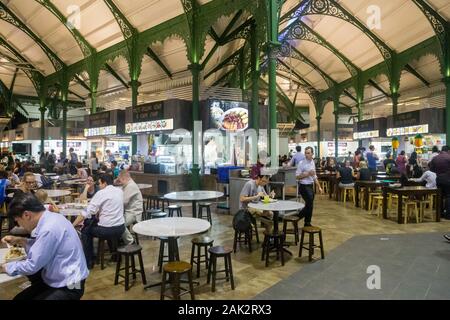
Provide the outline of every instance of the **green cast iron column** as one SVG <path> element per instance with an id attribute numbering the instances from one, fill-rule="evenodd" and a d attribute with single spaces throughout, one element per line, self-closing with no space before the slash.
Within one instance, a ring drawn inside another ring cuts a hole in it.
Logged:
<path id="1" fill-rule="evenodd" d="M 139 91 L 138 91 L 141 84 L 139 81 L 135 80 L 131 80 L 129 84 L 131 88 L 132 92 L 132 106 L 133 108 L 137 106 L 138 104 L 138 97 Z M 132 137 L 132 147 L 131 154 L 133 155 L 137 154 L 137 134 L 132 134 L 131 139 Z"/>
<path id="2" fill-rule="evenodd" d="M 339 141 L 338 137 L 339 127 L 339 100 L 340 99 L 336 98 L 334 100 L 334 107 L 335 125 L 335 148 L 335 156 L 337 159 L 338 155 L 338 145 Z"/>
<path id="3" fill-rule="evenodd" d="M 269 128 L 270 132 L 269 137 L 269 150 L 271 157 L 271 166 L 278 166 L 278 156 L 276 153 L 278 141 L 276 137 L 273 137 L 274 132 L 273 131 L 277 129 L 277 96 L 276 77 L 277 55 L 277 48 L 281 45 L 278 41 L 278 28 L 279 24 L 278 13 L 278 0 L 268 0 L 269 4 L 268 8 L 269 12 L 268 48 L 269 68 Z"/>
<path id="4" fill-rule="evenodd" d="M 68 101 L 68 84 L 63 86 L 61 90 L 62 111 L 62 125 L 61 129 L 62 143 L 62 151 L 65 157 L 67 154 L 67 121 Z"/>
<path id="5" fill-rule="evenodd" d="M 398 92 L 393 92 L 391 96 L 393 108 L 393 115 L 397 115 L 398 113 L 398 104 L 399 96 L 400 96 Z"/>
<path id="6" fill-rule="evenodd" d="M 92 91 L 90 95 L 91 99 L 91 114 L 95 114 L 97 111 L 97 107 L 96 103 L 97 93 L 96 91 Z"/>
<path id="7" fill-rule="evenodd" d="M 41 114 L 40 115 L 40 120 L 41 124 L 40 129 L 40 139 L 41 145 L 40 143 L 40 148 L 41 156 L 44 152 L 45 134 L 45 114 L 46 110 L 45 105 L 45 101 L 44 99 L 40 99 L 40 106 L 39 110 Z M 36 160 L 39 161 L 39 160 L 40 159 Z"/>
<path id="8" fill-rule="evenodd" d="M 251 117 L 252 128 L 256 130 L 259 134 L 260 122 L 259 91 L 260 66 L 259 55 L 259 49 L 256 32 L 256 26 L 254 23 L 251 28 L 251 51 L 252 83 L 252 119 Z"/>
<path id="9" fill-rule="evenodd" d="M 362 110 L 363 106 L 361 101 L 358 101 L 357 107 L 358 113 L 358 122 L 361 121 L 362 121 L 362 115 L 363 117 Z M 358 139 L 358 146 L 361 147 L 362 147 L 362 140 L 360 139 Z"/>
<path id="10" fill-rule="evenodd" d="M 450 145 L 450 77 L 447 77 L 443 79 L 446 87 L 446 100 L 445 119 L 446 141 L 446 145 Z"/>
<path id="11" fill-rule="evenodd" d="M 198 190 L 200 187 L 200 169 L 198 161 L 199 144 L 203 142 L 197 140 L 194 127 L 195 121 L 199 121 L 200 95 L 200 81 L 201 65 L 198 63 L 192 63 L 190 67 L 192 74 L 193 79 L 192 80 L 193 91 L 192 102 L 193 102 L 192 109 L 193 130 L 192 141 L 193 163 L 192 170 L 192 186 L 193 190 Z"/>
<path id="12" fill-rule="evenodd" d="M 321 134 L 321 115 L 317 115 L 319 116 L 316 116 L 317 126 L 317 158 L 321 159 L 320 158 L 320 152 Z"/>

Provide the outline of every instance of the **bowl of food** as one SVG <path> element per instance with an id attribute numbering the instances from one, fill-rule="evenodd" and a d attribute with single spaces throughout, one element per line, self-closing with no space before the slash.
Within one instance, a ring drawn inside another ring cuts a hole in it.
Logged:
<path id="1" fill-rule="evenodd" d="M 234 108 L 225 112 L 222 117 L 220 122 L 222 130 L 231 131 L 240 131 L 244 130 L 248 128 L 248 110 L 243 108 Z"/>
<path id="2" fill-rule="evenodd" d="M 20 247 L 13 247 L 13 246 L 9 248 L 4 258 L 5 262 L 6 263 L 14 261 L 19 261 L 25 259 L 27 255 L 24 249 Z"/>
<path id="3" fill-rule="evenodd" d="M 215 128 L 219 128 L 221 127 L 221 123 L 220 121 L 224 113 L 224 111 L 218 106 L 212 106 L 210 110 L 211 118 Z"/>

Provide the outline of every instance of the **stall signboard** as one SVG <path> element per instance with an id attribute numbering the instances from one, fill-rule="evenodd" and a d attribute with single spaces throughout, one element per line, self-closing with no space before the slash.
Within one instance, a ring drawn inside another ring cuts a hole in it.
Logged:
<path id="1" fill-rule="evenodd" d="M 426 124 L 424 125 L 420 125 L 407 127 L 393 128 L 388 128 L 387 131 L 387 135 L 388 137 L 406 135 L 414 135 L 420 133 L 429 133 L 429 126 L 430 125 Z"/>
<path id="2" fill-rule="evenodd" d="M 358 132 L 354 132 L 353 135 L 353 139 L 356 140 L 363 139 L 376 138 L 380 137 L 380 133 L 379 130 L 374 130 L 372 131 Z"/>
<path id="3" fill-rule="evenodd" d="M 105 127 L 101 127 L 84 129 L 84 136 L 87 137 L 99 136 L 110 135 L 116 135 L 117 133 L 117 126 L 109 126 Z"/>
<path id="4" fill-rule="evenodd" d="M 124 110 L 113 110 L 111 111 L 107 111 L 85 116 L 85 123 L 84 136 L 87 137 L 103 136 L 110 135 L 119 135 L 124 133 Z"/>
<path id="5" fill-rule="evenodd" d="M 89 128 L 97 128 L 106 127 L 110 126 L 111 119 L 111 115 L 110 112 L 103 112 L 95 114 L 89 116 Z"/>
<path id="6" fill-rule="evenodd" d="M 163 102 L 154 102 L 156 103 L 147 104 L 139 106 L 132 108 L 133 118 L 133 123 L 143 123 L 152 121 L 156 120 L 160 120 L 164 117 L 163 112 Z"/>
<path id="7" fill-rule="evenodd" d="M 393 128 L 397 128 L 412 127 L 418 126 L 424 123 L 420 123 L 420 110 L 417 111 L 409 112 L 396 115 L 393 118 Z"/>
<path id="8" fill-rule="evenodd" d="M 223 130 L 224 131 L 231 131 L 235 132 L 239 131 L 243 131 L 247 129 L 249 125 L 249 119 L 248 102 L 242 102 L 212 99 L 208 100 L 209 116 L 210 128 Z"/>
<path id="9" fill-rule="evenodd" d="M 15 140 L 24 140 L 24 130 L 22 129 L 16 129 L 15 132 L 15 136 L 16 134 Z"/>
<path id="10" fill-rule="evenodd" d="M 125 127 L 125 132 L 128 134 L 134 133 L 153 132 L 169 130 L 173 130 L 174 126 L 173 119 L 164 119 L 160 120 L 150 121 L 145 122 L 133 123 L 127 123 Z"/>

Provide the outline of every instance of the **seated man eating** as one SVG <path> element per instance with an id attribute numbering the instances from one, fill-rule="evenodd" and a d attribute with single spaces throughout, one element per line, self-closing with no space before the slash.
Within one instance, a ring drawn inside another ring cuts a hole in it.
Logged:
<path id="1" fill-rule="evenodd" d="M 253 216 L 257 216 L 262 217 L 261 221 L 265 226 L 267 232 L 270 232 L 273 224 L 272 220 L 273 216 L 273 213 L 269 211 L 262 211 L 250 208 L 248 208 L 248 203 L 252 202 L 256 202 L 267 195 L 264 186 L 266 186 L 269 181 L 269 176 L 265 175 L 258 175 L 256 178 L 249 181 L 245 184 L 240 194 L 240 209 L 245 209 L 249 211 Z M 273 190 L 270 195 L 272 198 L 276 195 Z"/>

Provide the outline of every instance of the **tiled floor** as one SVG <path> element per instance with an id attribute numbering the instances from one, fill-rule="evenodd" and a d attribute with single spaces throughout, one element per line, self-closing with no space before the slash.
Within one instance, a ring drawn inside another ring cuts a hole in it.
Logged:
<path id="1" fill-rule="evenodd" d="M 260 259 L 261 253 L 260 245 L 254 245 L 254 251 L 250 254 L 245 246 L 232 256 L 236 288 L 233 292 L 228 283 L 219 282 L 215 293 L 211 292 L 210 286 L 206 284 L 206 272 L 201 273 L 200 285 L 196 288 L 196 299 L 251 299 L 257 297 L 268 298 L 266 290 L 279 283 L 270 299 L 296 299 L 317 297 L 338 299 L 355 298 L 347 292 L 363 292 L 368 291 L 361 279 L 367 279 L 366 267 L 371 264 L 380 265 L 382 274 L 382 290 L 373 290 L 372 296 L 361 296 L 361 298 L 382 297 L 389 293 L 391 298 L 401 298 L 402 293 L 412 291 L 419 297 L 435 297 L 442 289 L 438 283 L 449 283 L 450 276 L 445 268 L 445 259 L 450 258 L 450 249 L 447 255 L 445 243 L 442 243 L 441 235 L 450 230 L 450 221 L 445 220 L 439 223 L 429 222 L 418 224 L 399 225 L 395 222 L 381 219 L 349 204 L 336 203 L 325 196 L 316 197 L 313 224 L 322 227 L 324 235 L 325 261 L 309 263 L 306 258 L 298 258 L 298 247 L 292 247 L 293 257 L 288 256 L 284 267 L 278 262 L 273 261 L 267 269 Z M 123 285 L 113 286 L 115 267 L 111 262 L 106 269 L 101 271 L 97 265 L 92 271 L 87 281 L 84 299 L 159 299 L 159 287 L 145 291 L 139 279 L 129 291 L 125 292 Z M 232 246 L 234 233 L 231 226 L 232 216 L 213 212 L 213 228 L 207 233 L 215 239 L 215 245 Z M 140 242 L 143 247 L 143 257 L 148 281 L 152 283 L 161 279 L 156 266 L 159 245 L 158 241 L 147 239 Z M 25 280 L 17 280 L 8 284 L 0 285 L 0 299 L 11 299 L 20 290 L 19 285 L 23 284 Z M 387 281 L 403 275 L 408 272 L 419 275 L 430 287 L 423 290 L 418 283 Z M 190 237 L 183 237 L 179 243 L 181 259 L 189 261 L 191 248 Z M 297 291 L 294 292 L 281 280 L 300 277 L 301 281 L 294 283 Z M 380 235 L 407 234 L 407 238 L 387 236 L 390 240 L 379 240 Z M 404 250 L 399 251 L 391 243 L 403 243 Z M 190 216 L 191 208 L 187 206 L 182 208 L 185 216 Z M 368 235 L 378 235 L 373 237 L 359 237 Z M 437 233 L 433 235 L 422 235 L 425 233 Z M 436 258 L 428 264 L 430 257 Z M 433 269 L 440 265 L 438 271 Z M 304 271 L 306 276 L 301 275 Z"/>
<path id="2" fill-rule="evenodd" d="M 277 299 L 281 300 L 304 299 L 399 299 L 450 299 L 449 281 L 450 277 L 450 244 L 443 238 L 441 233 L 418 234 L 355 236 L 334 250 L 323 260 L 318 261 L 303 268 L 255 297 L 255 299 Z"/>

